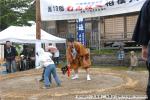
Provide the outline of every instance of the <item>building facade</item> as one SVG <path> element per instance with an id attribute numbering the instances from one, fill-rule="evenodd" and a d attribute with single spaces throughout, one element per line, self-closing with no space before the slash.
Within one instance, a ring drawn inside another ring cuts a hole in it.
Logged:
<path id="1" fill-rule="evenodd" d="M 131 40 L 134 29 L 138 16 L 139 12 L 133 12 L 135 13 L 130 13 L 117 15 L 107 16 L 91 18 L 86 18 L 85 21 L 85 25 L 86 43 L 87 47 L 93 48 L 97 48 L 104 47 L 106 46 L 115 42 L 132 42 Z M 70 33 L 72 33 L 76 38 L 77 32 L 77 26 L 76 20 L 62 20 L 58 21 L 50 21 L 42 22 L 42 28 L 49 33 L 60 37 L 66 38 L 67 34 Z"/>

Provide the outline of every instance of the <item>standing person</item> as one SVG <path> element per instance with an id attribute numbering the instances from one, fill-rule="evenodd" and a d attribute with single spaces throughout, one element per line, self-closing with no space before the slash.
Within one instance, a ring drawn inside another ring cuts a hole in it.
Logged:
<path id="1" fill-rule="evenodd" d="M 6 41 L 6 46 L 4 50 L 4 56 L 6 63 L 6 67 L 7 73 L 16 72 L 16 64 L 15 57 L 17 56 L 17 52 L 15 48 L 12 46 L 10 41 Z M 12 69 L 11 67 L 12 65 Z"/>
<path id="2" fill-rule="evenodd" d="M 91 64 L 90 58 L 90 54 L 87 48 L 83 47 L 85 46 L 83 45 L 79 42 L 74 41 L 74 39 L 75 38 L 71 37 L 69 39 L 68 37 L 67 45 L 68 45 L 66 54 L 67 58 L 67 60 L 68 66 L 69 66 L 74 69 L 75 74 L 72 78 L 74 81 L 74 79 L 78 79 L 79 78 L 78 74 L 78 70 L 80 66 L 81 67 L 86 70 L 87 76 L 87 80 L 91 80 L 89 73 L 89 69 Z"/>
<path id="3" fill-rule="evenodd" d="M 50 52 L 49 47 L 47 47 L 46 50 L 47 55 L 49 55 L 49 56 L 53 61 L 53 55 L 51 51 Z M 42 76 L 40 80 L 38 81 L 43 82 L 44 81 L 44 77 L 45 69 L 47 68 L 44 67 L 42 74 Z M 51 74 L 49 77 L 50 83 L 52 83 L 51 78 Z M 54 62 L 54 64 L 55 64 L 55 63 Z"/>
<path id="4" fill-rule="evenodd" d="M 130 70 L 134 70 L 138 63 L 138 60 L 136 55 L 134 51 L 131 51 L 130 54 Z"/>
<path id="5" fill-rule="evenodd" d="M 27 64 L 27 62 L 28 61 L 31 54 L 30 55 L 28 47 L 29 46 L 25 45 L 23 46 L 23 50 L 21 54 L 20 53 L 21 57 L 21 70 L 27 70 L 29 67 L 28 68 L 29 64 Z"/>
<path id="6" fill-rule="evenodd" d="M 44 88 L 48 89 L 50 87 L 51 83 L 49 79 L 49 76 L 52 74 L 57 84 L 57 86 L 60 86 L 61 84 L 57 74 L 55 65 L 53 61 L 50 57 L 52 54 L 49 53 L 44 51 L 44 49 L 40 48 L 39 52 L 38 50 L 38 55 L 40 63 L 41 66 L 39 67 L 45 67 L 44 75 L 44 79 L 45 87 Z"/>
<path id="7" fill-rule="evenodd" d="M 29 65 L 29 69 L 35 68 L 35 49 L 34 48 L 30 48 L 30 54 L 29 61 L 30 59 Z"/>
<path id="8" fill-rule="evenodd" d="M 150 100 L 150 40 L 149 42 L 150 38 L 150 0 L 146 0 L 143 6 L 142 7 L 137 21 L 134 32 L 132 39 L 138 43 L 138 44 L 142 45 L 142 58 L 149 63 L 147 63 L 147 66 L 149 73 L 148 83 L 147 88 L 147 92 L 146 90 L 147 96 L 148 98 L 145 100 Z"/>
<path id="9" fill-rule="evenodd" d="M 125 54 L 122 46 L 120 46 L 118 51 L 117 52 L 117 57 L 119 65 L 123 65 L 125 56 Z"/>
<path id="10" fill-rule="evenodd" d="M 54 62 L 57 66 L 59 63 L 59 50 L 57 48 L 57 50 L 54 54 Z"/>

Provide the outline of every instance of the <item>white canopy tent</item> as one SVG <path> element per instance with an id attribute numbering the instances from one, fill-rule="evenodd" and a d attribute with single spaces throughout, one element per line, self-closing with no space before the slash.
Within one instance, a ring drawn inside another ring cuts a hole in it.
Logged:
<path id="1" fill-rule="evenodd" d="M 22 26 L 24 27 L 18 26 L 11 26 L 4 30 L 0 32 L 0 43 L 5 43 L 7 41 L 15 42 L 16 43 L 35 43 L 33 44 L 39 43 L 38 45 L 40 45 L 40 43 L 52 43 L 52 44 L 59 43 L 66 43 L 66 39 L 60 38 L 50 34 L 41 29 L 41 40 L 37 40 L 36 37 L 36 26 L 34 25 L 30 27 L 28 26 Z M 36 55 L 36 66 L 38 66 L 39 65 L 38 58 Z M 3 52 L 4 54 L 4 51 Z"/>
<path id="2" fill-rule="evenodd" d="M 18 26 L 11 26 L 4 30 L 0 32 L 0 43 L 4 43 L 9 40 L 9 41 L 19 43 L 36 43 L 37 39 L 36 41 L 36 27 L 35 25 L 30 27 L 28 26 L 22 26 L 24 27 Z M 66 39 L 60 38 L 50 34 L 41 29 L 41 43 L 65 43 L 66 41 Z"/>

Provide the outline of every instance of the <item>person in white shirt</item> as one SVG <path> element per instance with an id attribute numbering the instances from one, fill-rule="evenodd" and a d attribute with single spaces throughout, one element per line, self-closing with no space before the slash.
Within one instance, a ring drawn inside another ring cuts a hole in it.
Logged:
<path id="1" fill-rule="evenodd" d="M 54 62 L 57 66 L 59 63 L 59 50 L 57 48 L 57 50 L 54 54 Z"/>
<path id="2" fill-rule="evenodd" d="M 44 76 L 44 81 L 45 87 L 43 88 L 49 88 L 51 84 L 50 79 L 49 81 L 49 76 L 52 74 L 57 84 L 57 86 L 60 86 L 61 84 L 57 74 L 55 65 L 52 59 L 51 58 L 52 54 L 48 52 L 45 52 L 43 48 L 40 48 L 37 54 L 38 54 L 39 59 L 40 63 L 40 67 L 36 67 L 39 68 L 45 67 Z"/>

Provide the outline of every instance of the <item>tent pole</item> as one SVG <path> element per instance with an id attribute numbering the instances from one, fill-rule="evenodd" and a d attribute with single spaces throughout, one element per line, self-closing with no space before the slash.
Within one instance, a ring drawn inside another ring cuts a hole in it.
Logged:
<path id="1" fill-rule="evenodd" d="M 39 66 L 39 63 L 38 58 L 36 54 L 36 53 L 39 49 L 40 47 L 41 49 L 41 40 L 40 42 L 41 38 L 41 20 L 40 7 L 40 0 L 36 0 L 36 41 L 37 39 L 35 49 L 35 55 L 36 59 L 35 60 L 35 67 Z"/>

